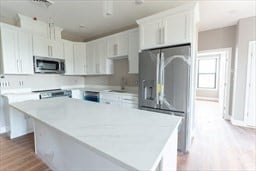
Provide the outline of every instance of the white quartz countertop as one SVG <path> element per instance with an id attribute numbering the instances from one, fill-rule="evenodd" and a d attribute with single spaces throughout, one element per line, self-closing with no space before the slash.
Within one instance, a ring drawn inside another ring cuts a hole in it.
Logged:
<path id="1" fill-rule="evenodd" d="M 55 99 L 33 100 L 11 104 L 11 106 L 48 125 L 75 139 L 80 143 L 86 146 L 100 155 L 105 157 L 128 170 L 152 170 L 160 160 L 164 147 L 174 131 L 178 126 L 180 122 L 180 117 L 157 113 L 135 109 L 131 109 L 79 100 L 67 98 L 53 98 Z"/>

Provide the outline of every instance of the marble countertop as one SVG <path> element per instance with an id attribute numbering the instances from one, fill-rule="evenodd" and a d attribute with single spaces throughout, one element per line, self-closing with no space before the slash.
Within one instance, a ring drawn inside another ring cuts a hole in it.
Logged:
<path id="1" fill-rule="evenodd" d="M 53 98 L 55 99 L 33 100 L 11 104 L 11 106 L 35 119 L 39 120 L 51 127 L 54 128 L 71 137 L 104 157 L 109 159 L 119 165 L 125 167 L 129 170 L 133 169 L 138 170 L 152 170 L 155 165 L 160 161 L 164 147 L 176 128 L 177 128 L 181 120 L 179 117 L 135 109 L 131 109 L 79 100 L 67 98 Z"/>

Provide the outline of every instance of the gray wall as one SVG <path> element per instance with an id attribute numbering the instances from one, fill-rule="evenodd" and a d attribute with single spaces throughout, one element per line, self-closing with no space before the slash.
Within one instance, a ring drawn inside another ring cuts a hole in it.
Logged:
<path id="1" fill-rule="evenodd" d="M 124 78 L 126 81 L 126 86 L 137 86 L 138 76 L 138 74 L 128 74 L 128 58 L 124 59 L 113 60 L 114 64 L 114 71 L 113 75 L 103 76 L 86 76 L 85 79 L 85 84 L 88 85 L 105 85 L 116 86 L 120 86 L 122 78 Z"/>
<path id="2" fill-rule="evenodd" d="M 230 91 L 230 113 L 232 113 L 232 101 L 233 83 L 233 79 L 234 65 L 236 49 L 236 32 L 237 28 L 236 25 L 234 26 L 230 26 L 228 27 L 211 30 L 200 32 L 199 31 L 198 44 L 198 51 L 210 50 L 215 49 L 228 48 L 232 48 L 231 70 L 231 81 L 230 86 L 231 84 Z M 213 98 L 218 98 L 218 92 L 204 90 L 206 91 L 201 90 L 197 92 L 197 95 L 204 96 L 209 96 Z"/>
<path id="3" fill-rule="evenodd" d="M 235 120 L 244 121 L 245 100 L 246 88 L 247 67 L 248 59 L 248 53 L 249 41 L 251 41 L 256 40 L 256 17 L 251 17 L 249 18 L 241 19 L 238 24 L 237 35 L 237 46 L 236 65 L 235 82 L 233 110 L 233 119 Z"/>

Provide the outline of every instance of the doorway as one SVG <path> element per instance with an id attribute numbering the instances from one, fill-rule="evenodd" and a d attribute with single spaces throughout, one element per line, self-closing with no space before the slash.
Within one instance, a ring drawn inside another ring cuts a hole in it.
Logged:
<path id="1" fill-rule="evenodd" d="M 230 93 L 230 81 L 231 59 L 231 48 L 227 48 L 223 49 L 216 49 L 204 51 L 201 51 L 198 53 L 196 66 L 197 66 L 196 70 L 197 74 L 196 85 L 196 104 L 206 104 L 201 102 L 212 103 L 212 106 L 215 106 L 219 116 L 225 119 L 230 119 L 229 107 Z M 197 105 L 198 108 L 201 105 Z"/>
<path id="2" fill-rule="evenodd" d="M 256 41 L 251 41 L 249 44 L 248 58 L 247 73 L 246 93 L 245 104 L 245 121 L 247 126 L 252 127 L 256 127 L 256 96 L 255 98 L 256 90 Z"/>

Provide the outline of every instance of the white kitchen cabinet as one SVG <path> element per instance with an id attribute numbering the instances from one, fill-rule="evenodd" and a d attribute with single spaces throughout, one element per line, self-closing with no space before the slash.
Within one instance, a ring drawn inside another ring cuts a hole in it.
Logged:
<path id="1" fill-rule="evenodd" d="M 58 58 L 63 59 L 64 58 L 63 51 L 63 42 L 59 40 L 57 41 L 48 39 L 44 37 L 35 35 L 33 37 L 33 55 L 36 56 L 47 57 Z"/>
<path id="2" fill-rule="evenodd" d="M 132 74 L 136 74 L 140 71 L 138 71 L 139 61 L 139 33 L 138 29 L 134 29 L 129 31 L 129 52 L 128 56 L 129 68 L 129 73 Z"/>
<path id="3" fill-rule="evenodd" d="M 127 56 L 128 54 L 128 43 L 129 45 L 128 38 L 128 32 L 124 32 L 120 33 L 107 37 L 107 55 L 109 58 L 113 58 Z"/>
<path id="4" fill-rule="evenodd" d="M 97 67 L 96 63 L 98 58 L 97 53 L 98 53 L 97 50 L 98 50 L 97 46 L 97 42 L 95 41 L 90 41 L 92 42 L 88 42 L 86 46 L 86 66 L 87 66 L 86 68 L 87 74 L 92 75 L 90 74 L 95 74 L 97 73 L 96 70 L 97 72 L 96 65 Z"/>
<path id="5" fill-rule="evenodd" d="M 34 35 L 33 38 L 33 54 L 34 56 L 49 57 L 51 56 L 51 52 L 49 42 L 50 41 L 46 38 L 41 36 Z"/>
<path id="6" fill-rule="evenodd" d="M 6 74 L 33 74 L 33 64 L 32 45 L 32 35 L 29 33 L 22 31 L 22 30 L 11 27 L 6 27 L 2 26 L 1 29 L 1 58 L 2 62 L 1 69 L 1 73 Z"/>
<path id="7" fill-rule="evenodd" d="M 191 43 L 193 40 L 191 35 L 194 34 L 195 27 L 195 23 L 198 22 L 197 11 L 197 6 L 194 2 L 187 5 L 168 10 L 136 21 L 139 25 L 140 37 L 140 50 L 149 49 L 168 46 L 176 45 L 180 44 Z"/>
<path id="8" fill-rule="evenodd" d="M 163 44 L 170 45 L 180 44 L 189 42 L 189 32 L 188 34 L 189 27 L 188 29 L 189 23 L 189 13 L 186 12 L 175 15 L 167 16 L 167 17 L 163 19 Z"/>
<path id="9" fill-rule="evenodd" d="M 98 39 L 87 43 L 86 48 L 86 56 L 87 70 L 87 74 L 92 75 L 99 75 L 112 74 L 113 70 L 113 64 L 112 60 L 107 58 L 107 40 L 104 38 L 100 39 Z"/>
<path id="10" fill-rule="evenodd" d="M 65 62 L 65 74 L 68 75 L 73 75 L 74 73 L 74 55 L 73 42 L 69 41 L 66 41 L 66 39 L 63 43 L 63 47 Z"/>
<path id="11" fill-rule="evenodd" d="M 101 38 L 103 39 L 98 39 L 98 44 L 97 48 L 98 47 L 99 63 L 98 62 L 99 72 L 101 74 L 113 74 L 113 60 L 109 59 L 107 56 L 107 39 L 105 38 Z M 96 66 L 97 68 L 97 64 L 96 62 Z"/>
<path id="12" fill-rule="evenodd" d="M 52 52 L 51 53 L 51 57 L 55 58 L 64 59 L 63 48 L 63 42 L 62 40 L 58 40 L 54 41 L 55 40 L 50 40 L 50 47 Z"/>
<path id="13" fill-rule="evenodd" d="M 19 64 L 18 47 L 18 31 L 14 29 L 6 28 L 1 27 L 1 52 L 2 52 L 1 56 L 2 62 L 3 60 L 1 67 L 1 73 L 6 74 L 17 74 L 19 71 Z"/>
<path id="14" fill-rule="evenodd" d="M 32 34 L 27 32 L 21 31 L 19 31 L 18 38 L 19 52 L 20 64 L 20 68 L 19 66 L 20 73 L 25 74 L 32 74 L 34 73 L 33 66 L 33 55 L 32 38 Z"/>
<path id="15" fill-rule="evenodd" d="M 119 106 L 130 108 L 138 108 L 138 97 L 136 95 L 128 94 L 117 93 L 105 92 L 100 92 L 100 103 L 105 104 L 107 104 Z"/>
<path id="16" fill-rule="evenodd" d="M 74 43 L 74 74 L 79 75 L 85 75 L 86 73 L 86 44 L 84 43 Z"/>
<path id="17" fill-rule="evenodd" d="M 156 46 L 161 44 L 161 35 L 162 19 L 158 19 L 158 20 L 149 21 L 145 23 L 139 25 L 140 33 L 140 43 L 141 49 L 147 49 L 152 48 Z"/>

